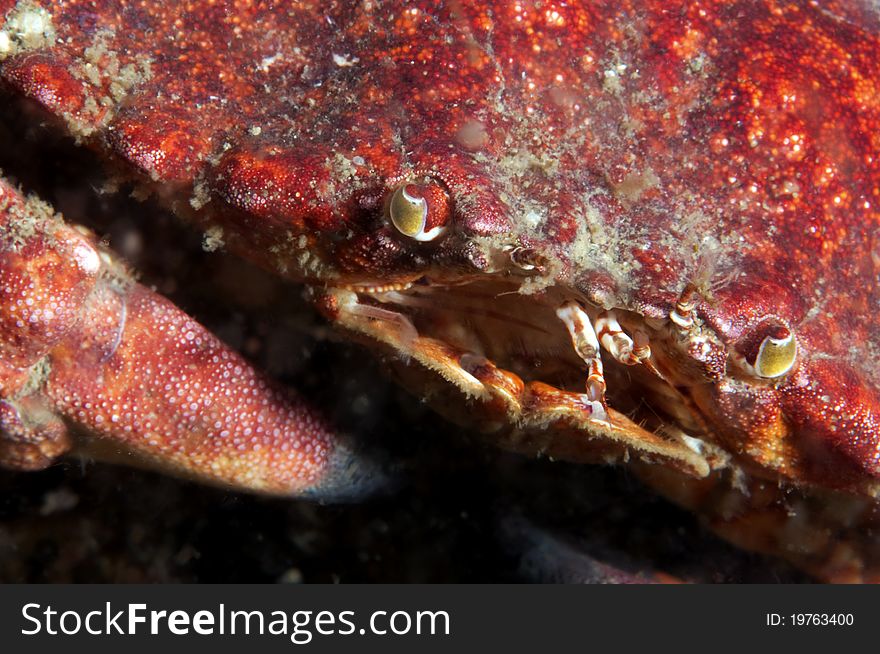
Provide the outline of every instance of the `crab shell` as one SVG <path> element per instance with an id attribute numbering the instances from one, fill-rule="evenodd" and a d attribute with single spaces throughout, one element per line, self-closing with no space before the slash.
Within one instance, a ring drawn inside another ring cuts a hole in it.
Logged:
<path id="1" fill-rule="evenodd" d="M 827 579 L 876 579 L 880 565 L 876 537 L 880 488 L 880 375 L 873 363 L 880 351 L 880 229 L 880 128 L 880 15 L 866 2 L 736 2 L 415 2 L 191 3 L 185 13 L 162 2 L 0 2 L 0 74 L 10 94 L 36 102 L 73 136 L 106 155 L 116 175 L 131 177 L 206 230 L 210 240 L 312 288 L 317 305 L 333 322 L 401 357 L 397 371 L 448 415 L 481 427 L 510 448 L 585 461 L 630 461 L 663 492 L 700 511 L 718 531 L 749 547 L 780 553 Z M 651 351 L 636 363 L 606 355 L 602 398 L 583 392 L 590 373 L 556 314 L 560 306 L 578 306 L 585 324 L 609 317 Z M 776 374 L 763 374 L 766 339 L 792 344 L 794 358 Z M 173 466 L 199 476 L 203 471 L 183 455 Z"/>

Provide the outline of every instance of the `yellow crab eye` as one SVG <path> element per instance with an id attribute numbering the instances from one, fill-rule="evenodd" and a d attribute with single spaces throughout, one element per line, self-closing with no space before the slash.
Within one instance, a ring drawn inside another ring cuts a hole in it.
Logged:
<path id="1" fill-rule="evenodd" d="M 793 333 L 787 329 L 776 336 L 767 336 L 760 345 L 754 366 L 755 371 L 761 378 L 776 378 L 785 374 L 793 367 L 797 354 L 797 342 Z"/>
<path id="2" fill-rule="evenodd" d="M 445 190 L 436 183 L 429 180 L 425 184 L 405 183 L 398 187 L 391 196 L 388 207 L 390 222 L 399 233 L 417 241 L 425 242 L 434 240 L 445 231 L 450 211 L 449 198 Z"/>
<path id="3" fill-rule="evenodd" d="M 428 211 L 427 202 L 425 198 L 413 193 L 415 185 L 407 184 L 399 187 L 393 194 L 390 202 L 389 211 L 392 224 L 402 234 L 411 238 L 417 238 L 424 230 Z"/>

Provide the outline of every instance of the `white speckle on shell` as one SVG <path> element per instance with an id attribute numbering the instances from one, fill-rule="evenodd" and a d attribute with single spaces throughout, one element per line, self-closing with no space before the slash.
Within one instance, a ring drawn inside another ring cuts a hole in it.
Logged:
<path id="1" fill-rule="evenodd" d="M 335 64 L 340 67 L 352 67 L 359 62 L 359 58 L 346 54 L 339 54 L 333 53 L 332 57 Z"/>

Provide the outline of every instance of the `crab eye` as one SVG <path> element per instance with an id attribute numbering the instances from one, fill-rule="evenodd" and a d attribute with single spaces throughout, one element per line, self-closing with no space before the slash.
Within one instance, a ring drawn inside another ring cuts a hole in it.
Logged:
<path id="1" fill-rule="evenodd" d="M 785 321 L 775 316 L 768 316 L 746 332 L 734 346 L 730 353 L 732 359 L 744 373 L 750 376 L 765 379 L 775 379 L 783 376 L 792 369 L 797 359 L 798 345 L 796 337 Z"/>
<path id="2" fill-rule="evenodd" d="M 754 369 L 759 376 L 765 378 L 776 378 L 785 374 L 793 367 L 797 354 L 797 342 L 794 335 L 790 330 L 782 328 L 777 334 L 765 337 L 760 346 L 755 360 Z"/>
<path id="3" fill-rule="evenodd" d="M 425 242 L 434 240 L 445 231 L 450 212 L 449 197 L 445 190 L 435 182 L 429 181 L 424 184 L 404 183 L 395 190 L 390 199 L 388 207 L 390 222 L 399 233 L 417 241 Z"/>

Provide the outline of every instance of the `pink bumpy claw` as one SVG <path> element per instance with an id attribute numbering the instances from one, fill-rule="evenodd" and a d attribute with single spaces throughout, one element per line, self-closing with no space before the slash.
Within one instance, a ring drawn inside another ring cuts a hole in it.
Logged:
<path id="1" fill-rule="evenodd" d="M 85 230 L 69 226 L 39 201 L 23 198 L 18 191 L 0 179 L 0 465 L 21 469 L 41 469 L 72 448 L 99 458 L 146 465 L 230 487 L 273 494 L 335 499 L 356 495 L 379 482 L 381 475 L 340 443 L 327 421 L 289 392 L 276 387 L 222 342 L 168 301 L 140 285 Z"/>

